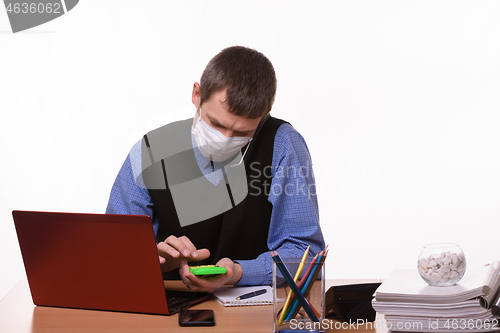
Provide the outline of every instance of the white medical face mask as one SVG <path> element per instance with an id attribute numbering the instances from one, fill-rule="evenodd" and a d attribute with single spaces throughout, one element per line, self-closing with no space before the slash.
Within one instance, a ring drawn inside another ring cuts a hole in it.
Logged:
<path id="1" fill-rule="evenodd" d="M 253 139 L 250 137 L 232 137 L 228 138 L 217 130 L 209 126 L 201 117 L 201 107 L 200 109 L 200 115 L 196 111 L 193 124 L 192 133 L 199 149 L 203 156 L 212 161 L 217 162 L 222 162 L 234 157 L 242 148 Z"/>

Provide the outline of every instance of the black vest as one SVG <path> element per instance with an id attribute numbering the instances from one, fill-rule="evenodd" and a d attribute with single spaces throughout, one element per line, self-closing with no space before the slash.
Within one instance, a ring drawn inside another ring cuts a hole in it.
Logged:
<path id="1" fill-rule="evenodd" d="M 221 214 L 197 223 L 181 227 L 167 180 L 163 190 L 146 184 L 154 206 L 154 212 L 159 220 L 158 241 L 162 241 L 171 235 L 188 237 L 197 248 L 207 248 L 210 252 L 210 258 L 196 263 L 196 265 L 203 265 L 214 264 L 225 256 L 235 260 L 255 259 L 259 255 L 268 250 L 267 241 L 272 210 L 272 205 L 268 201 L 268 196 L 271 189 L 271 171 L 275 136 L 278 129 L 285 121 L 272 117 L 268 117 L 261 127 L 251 144 L 245 157 L 245 166 L 248 189 L 248 194 L 239 204 Z M 180 279 L 177 269 L 164 273 L 164 279 Z M 156 162 L 151 169 L 160 169 L 160 162 Z M 188 136 L 190 141 L 191 133 L 188 129 L 182 135 Z M 193 151 L 191 150 L 192 157 L 190 161 L 195 161 Z M 142 174 L 148 174 L 147 167 Z"/>

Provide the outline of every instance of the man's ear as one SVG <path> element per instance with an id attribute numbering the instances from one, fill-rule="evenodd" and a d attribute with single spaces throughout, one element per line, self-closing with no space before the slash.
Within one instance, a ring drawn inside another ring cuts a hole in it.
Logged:
<path id="1" fill-rule="evenodd" d="M 197 110 L 200 106 L 201 96 L 201 90 L 200 86 L 198 82 L 195 82 L 193 86 L 192 98 L 192 102 L 196 108 Z"/>

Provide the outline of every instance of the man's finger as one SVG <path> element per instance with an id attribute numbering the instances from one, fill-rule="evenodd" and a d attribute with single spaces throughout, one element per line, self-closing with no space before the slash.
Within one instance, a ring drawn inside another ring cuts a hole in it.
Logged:
<path id="1" fill-rule="evenodd" d="M 199 249 L 194 252 L 191 259 L 188 261 L 193 262 L 200 261 L 206 259 L 210 257 L 210 251 L 207 249 Z"/>
<path id="2" fill-rule="evenodd" d="M 185 249 L 183 253 L 183 254 L 185 257 L 192 256 L 190 257 L 195 257 L 195 255 L 194 255 L 197 251 L 196 247 L 194 245 L 189 238 L 185 236 L 182 236 L 177 239 L 180 241 L 184 244 Z"/>
<path id="3" fill-rule="evenodd" d="M 157 247 L 159 254 L 166 254 L 171 257 L 176 258 L 180 256 L 180 252 L 171 246 L 163 242 L 161 242 L 157 244 Z"/>
<path id="4" fill-rule="evenodd" d="M 192 252 L 189 246 L 186 245 L 185 240 L 176 237 L 172 235 L 165 239 L 164 243 L 170 246 L 179 252 L 182 256 L 186 257 L 190 257 Z"/>

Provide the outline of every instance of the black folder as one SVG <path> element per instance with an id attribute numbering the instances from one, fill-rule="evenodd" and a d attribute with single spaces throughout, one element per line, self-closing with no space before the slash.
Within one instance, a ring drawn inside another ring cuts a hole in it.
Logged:
<path id="1" fill-rule="evenodd" d="M 344 322 L 355 322 L 358 320 L 362 320 L 365 322 L 371 322 L 375 320 L 376 313 L 371 304 L 374 293 L 381 283 L 365 283 L 363 284 L 356 284 L 336 286 L 330 287 L 326 294 L 325 300 L 326 306 L 326 316 L 329 318 L 336 318 Z"/>

